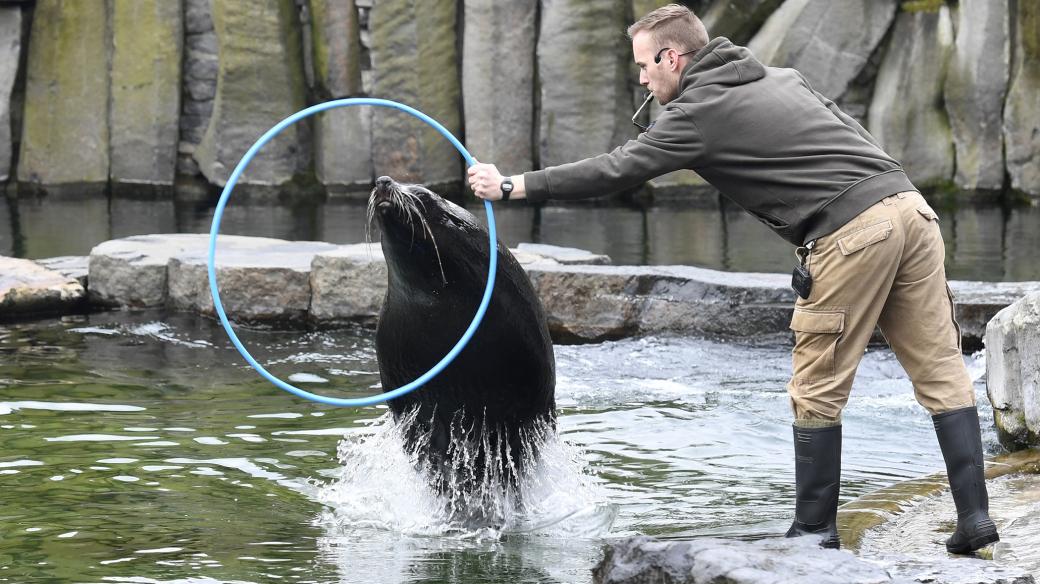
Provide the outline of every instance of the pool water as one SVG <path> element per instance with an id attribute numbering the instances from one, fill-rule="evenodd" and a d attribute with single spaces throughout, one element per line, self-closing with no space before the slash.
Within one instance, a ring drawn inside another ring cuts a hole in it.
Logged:
<path id="1" fill-rule="evenodd" d="M 622 536 L 763 538 L 785 532 L 792 515 L 794 465 L 786 384 L 790 359 L 788 346 L 731 343 L 691 338 L 649 338 L 580 346 L 556 346 L 558 437 L 546 445 L 535 478 L 525 486 L 531 505 L 500 529 L 468 529 L 443 521 L 442 506 L 407 460 L 385 406 L 340 410 L 301 400 L 268 384 L 246 365 L 215 321 L 191 315 L 148 311 L 106 313 L 0 326 L 0 581 L 13 582 L 589 582 L 605 541 Z M 891 352 L 873 349 L 866 354 L 845 417 L 842 502 L 903 479 L 943 469 L 928 414 L 914 402 L 910 385 Z M 371 329 L 292 331 L 238 329 L 243 342 L 269 371 L 313 391 L 354 398 L 380 391 Z M 981 380 L 977 384 L 985 429 L 993 425 Z M 965 357 L 974 378 L 984 376 L 982 356 Z M 996 439 L 989 429 L 983 438 L 992 452 Z"/>

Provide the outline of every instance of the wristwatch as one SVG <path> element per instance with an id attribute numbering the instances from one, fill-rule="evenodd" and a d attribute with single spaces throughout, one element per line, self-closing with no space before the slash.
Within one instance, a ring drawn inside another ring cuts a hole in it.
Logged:
<path id="1" fill-rule="evenodd" d="M 514 188 L 514 185 L 510 177 L 505 177 L 501 183 L 500 187 L 502 194 L 502 201 L 508 201 L 512 192 Z"/>

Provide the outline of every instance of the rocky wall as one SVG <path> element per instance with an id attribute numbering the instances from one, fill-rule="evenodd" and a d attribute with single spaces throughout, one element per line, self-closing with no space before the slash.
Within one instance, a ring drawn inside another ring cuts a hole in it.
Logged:
<path id="1" fill-rule="evenodd" d="M 334 97 L 371 96 L 398 100 L 427 112 L 459 137 L 480 160 L 495 162 L 510 174 L 608 152 L 636 134 L 629 120 L 641 94 L 625 28 L 665 0 L 525 0 L 507 3 L 476 0 L 110 0 L 93 2 L 39 0 L 2 7 L 0 49 L 7 51 L 0 77 L 0 177 L 46 186 L 70 183 L 172 184 L 178 175 L 222 186 L 247 147 L 274 123 L 304 106 Z M 766 64 L 799 68 L 817 89 L 861 119 L 920 184 L 1001 193 L 1007 186 L 1040 199 L 1040 104 L 1040 17 L 1037 3 L 1005 0 L 707 0 L 685 3 L 699 12 L 712 33 L 748 45 Z M 366 188 L 377 174 L 436 184 L 462 181 L 459 154 L 434 131 L 401 113 L 350 108 L 325 113 L 292 127 L 262 150 L 242 182 L 266 185 L 318 185 L 331 194 Z M 653 186 L 692 193 L 704 187 L 694 176 L 660 178 Z M 36 11 L 28 42 L 21 41 L 16 20 L 27 13 L 29 5 Z M 26 78 L 25 99 L 10 97 L 14 78 Z M 18 137 L 5 137 L 13 119 L 23 120 Z M 17 69 L 17 52 L 28 52 L 24 72 Z M 19 167 L 4 172 L 13 159 Z"/>

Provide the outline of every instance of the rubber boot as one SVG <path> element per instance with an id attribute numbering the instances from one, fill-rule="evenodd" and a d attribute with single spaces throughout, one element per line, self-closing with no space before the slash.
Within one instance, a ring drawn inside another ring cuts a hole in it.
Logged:
<path id="1" fill-rule="evenodd" d="M 827 427 L 813 428 L 794 427 L 794 441 L 796 460 L 796 508 L 795 519 L 785 537 L 795 537 L 812 534 L 823 535 L 821 547 L 839 549 L 840 543 L 836 522 L 840 477 L 841 425 Z"/>
<path id="2" fill-rule="evenodd" d="M 999 540 L 996 528 L 988 513 L 988 496 L 985 480 L 979 419 L 975 406 L 947 412 L 933 416 L 933 423 L 947 470 L 948 478 L 958 515 L 957 529 L 946 542 L 946 548 L 950 553 L 959 554 L 969 553 Z"/>

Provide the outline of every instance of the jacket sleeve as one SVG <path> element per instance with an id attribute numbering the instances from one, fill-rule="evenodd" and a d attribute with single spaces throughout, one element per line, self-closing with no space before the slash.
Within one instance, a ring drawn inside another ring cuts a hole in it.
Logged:
<path id="1" fill-rule="evenodd" d="M 880 149 L 881 145 L 876 141 L 874 137 L 853 118 L 840 109 L 834 102 L 822 94 L 815 90 L 800 71 L 798 74 L 804 84 L 816 97 L 823 104 L 842 122 L 856 131 L 859 135 L 872 144 Z"/>
<path id="2" fill-rule="evenodd" d="M 703 137 L 692 119 L 679 107 L 671 107 L 664 111 L 650 130 L 610 152 L 583 160 L 525 173 L 524 178 L 527 198 L 535 202 L 547 199 L 577 199 L 604 195 L 637 186 L 650 179 L 675 170 L 696 167 L 704 155 Z"/>

